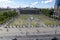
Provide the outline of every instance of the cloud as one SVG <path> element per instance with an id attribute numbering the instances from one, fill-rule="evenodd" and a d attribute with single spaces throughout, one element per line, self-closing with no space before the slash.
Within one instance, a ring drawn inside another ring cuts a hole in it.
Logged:
<path id="1" fill-rule="evenodd" d="M 52 0 L 45 0 L 47 1 L 43 1 L 40 3 L 45 3 L 46 4 L 54 1 Z"/>
<path id="2" fill-rule="evenodd" d="M 29 7 L 29 5 L 25 5 L 23 4 L 19 6 L 23 8 L 24 7 Z"/>
<path id="3" fill-rule="evenodd" d="M 13 2 L 10 0 L 0 0 L 0 2 L 7 2 L 5 3 L 9 2 Z"/>
<path id="4" fill-rule="evenodd" d="M 36 6 L 39 2 L 34 2 L 30 4 L 30 7 L 32 7 Z"/>
<path id="5" fill-rule="evenodd" d="M 39 3 L 37 1 L 33 2 L 29 4 L 30 3 L 26 4 L 18 4 L 16 1 L 12 0 L 0 0 L 0 7 L 4 7 L 4 8 L 8 7 L 15 8 L 20 6 L 21 7 L 34 7 Z"/>
<path id="6" fill-rule="evenodd" d="M 23 4 L 22 3 L 21 7 L 33 7 L 37 5 L 39 3 L 37 2 L 32 2 L 34 3 L 26 4 L 27 5 Z"/>
<path id="7" fill-rule="evenodd" d="M 6 8 L 8 6 L 13 6 L 10 4 L 13 4 L 15 2 L 11 0 L 0 0 L 0 7 L 2 7 Z"/>
<path id="8" fill-rule="evenodd" d="M 39 3 L 37 2 L 33 2 L 35 3 L 31 3 L 31 5 L 35 5 Z"/>

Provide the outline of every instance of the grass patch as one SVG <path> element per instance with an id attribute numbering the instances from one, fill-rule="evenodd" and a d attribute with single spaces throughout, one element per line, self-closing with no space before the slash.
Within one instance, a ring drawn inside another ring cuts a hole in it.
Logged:
<path id="1" fill-rule="evenodd" d="M 22 25 L 21 26 L 24 25 L 25 25 L 26 21 L 23 19 L 16 19 L 11 23 L 8 25 L 10 26 L 20 25 L 18 26 Z"/>
<path id="2" fill-rule="evenodd" d="M 29 25 L 38 26 L 39 22 L 35 20 L 33 20 L 29 23 L 31 24 Z"/>
<path id="3" fill-rule="evenodd" d="M 36 14 L 32 15 L 32 17 L 40 19 L 40 21 L 35 20 L 31 20 L 29 24 L 34 26 L 38 26 L 41 22 L 46 25 L 54 25 L 58 24 L 56 25 L 60 24 L 59 22 L 53 20 L 49 20 L 52 19 L 44 15 L 34 15 Z M 11 26 L 20 25 L 18 26 L 26 25 L 27 22 L 26 21 L 29 17 L 30 19 L 30 15 L 20 15 L 19 17 L 18 15 L 18 19 L 17 17 L 13 22 L 8 25 Z"/>

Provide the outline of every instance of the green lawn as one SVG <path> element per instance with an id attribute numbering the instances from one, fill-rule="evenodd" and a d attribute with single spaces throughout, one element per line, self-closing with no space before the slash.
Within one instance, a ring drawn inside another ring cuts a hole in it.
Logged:
<path id="1" fill-rule="evenodd" d="M 51 19 L 44 15 L 31 15 L 35 18 L 37 18 L 41 20 L 42 21 L 33 20 L 28 23 L 31 25 L 36 26 L 42 22 L 43 24 L 47 25 L 51 25 L 60 24 L 60 23 L 56 22 L 57 21 L 49 20 Z M 29 17 L 30 19 L 30 15 L 20 15 L 22 16 L 18 16 L 18 18 L 16 18 L 13 22 L 8 25 L 11 26 L 20 25 L 18 26 L 26 25 L 27 22 L 26 21 Z"/>
<path id="2" fill-rule="evenodd" d="M 47 25 L 60 25 L 60 23 L 54 20 L 51 19 L 53 18 L 50 18 L 44 15 L 39 15 L 41 16 L 38 15 L 33 16 L 40 19 L 41 19 L 44 24 Z"/>
<path id="3" fill-rule="evenodd" d="M 41 23 L 40 22 L 36 20 L 32 20 L 30 23 L 30 25 L 37 26 Z"/>

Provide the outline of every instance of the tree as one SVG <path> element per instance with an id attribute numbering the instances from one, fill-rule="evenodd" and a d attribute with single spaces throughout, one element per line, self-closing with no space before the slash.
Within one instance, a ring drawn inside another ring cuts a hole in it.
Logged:
<path id="1" fill-rule="evenodd" d="M 7 12 L 5 12 L 4 11 L 3 16 L 6 16 L 6 18 L 9 16 Z"/>
<path id="2" fill-rule="evenodd" d="M 47 15 L 45 16 L 49 16 L 53 15 L 54 10 L 52 9 L 41 9 L 42 14 Z"/>
<path id="3" fill-rule="evenodd" d="M 14 10 L 14 11 L 9 10 L 11 11 L 4 12 L 0 12 L 0 25 L 2 22 L 2 24 L 11 18 L 16 16 L 17 15 L 19 14 Z"/>
<path id="4" fill-rule="evenodd" d="M 50 16 L 53 15 L 54 11 L 54 9 L 50 9 L 50 14 L 49 12 Z"/>

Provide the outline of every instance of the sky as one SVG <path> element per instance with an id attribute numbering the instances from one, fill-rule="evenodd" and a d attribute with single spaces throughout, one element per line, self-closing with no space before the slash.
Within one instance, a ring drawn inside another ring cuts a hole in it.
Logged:
<path id="1" fill-rule="evenodd" d="M 0 0 L 0 7 L 5 7 L 3 8 L 9 7 L 14 8 L 23 7 L 21 8 L 26 7 L 31 7 L 44 8 L 50 8 L 54 7 L 55 1 L 56 0 Z"/>

